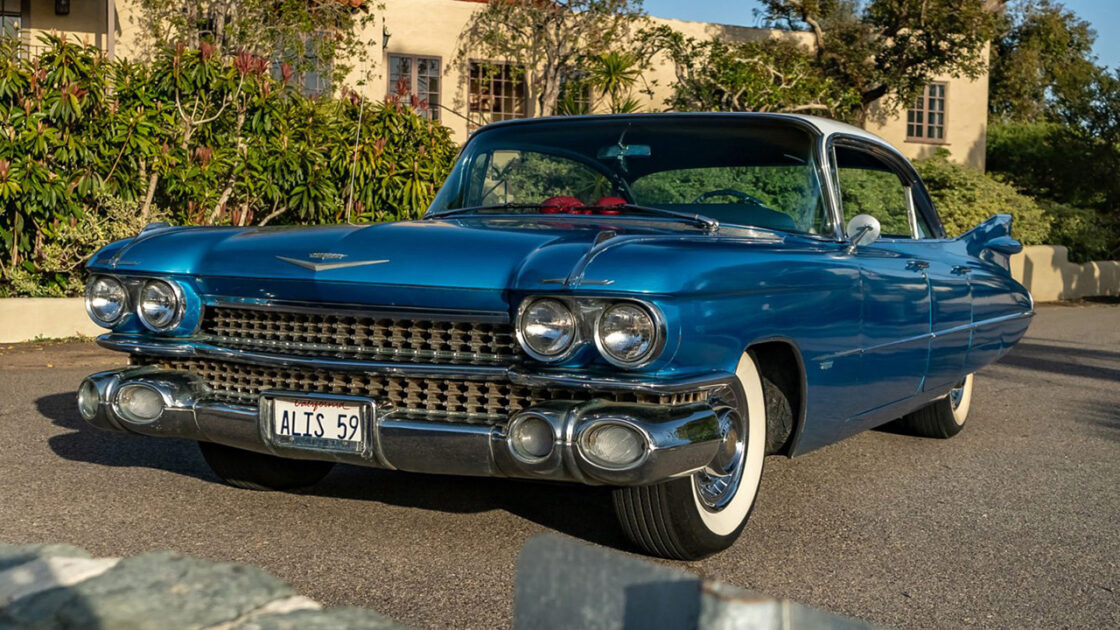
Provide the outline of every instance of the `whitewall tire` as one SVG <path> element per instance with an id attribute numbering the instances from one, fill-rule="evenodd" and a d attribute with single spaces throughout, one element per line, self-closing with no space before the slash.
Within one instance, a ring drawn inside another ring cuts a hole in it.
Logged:
<path id="1" fill-rule="evenodd" d="M 761 479 L 766 446 L 766 391 L 779 391 L 775 388 L 766 388 L 755 359 L 750 353 L 744 353 L 736 370 L 736 383 L 713 396 L 725 438 L 716 457 L 708 468 L 689 477 L 667 481 L 653 486 L 619 488 L 614 491 L 615 512 L 626 534 L 636 545 L 652 555 L 685 560 L 697 559 L 728 548 L 740 535 L 754 506 Z"/>
<path id="2" fill-rule="evenodd" d="M 945 396 L 916 411 L 908 414 L 896 422 L 896 426 L 901 431 L 915 436 L 944 439 L 955 436 L 963 429 L 968 419 L 973 391 L 973 375 L 969 374 Z"/>

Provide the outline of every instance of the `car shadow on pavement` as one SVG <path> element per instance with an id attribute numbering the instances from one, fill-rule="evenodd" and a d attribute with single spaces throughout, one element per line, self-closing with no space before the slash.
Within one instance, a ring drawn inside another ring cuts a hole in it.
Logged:
<path id="1" fill-rule="evenodd" d="M 1120 352 L 1027 342 L 1020 342 L 1005 356 L 999 360 L 997 364 L 1032 370 L 1050 372 L 1072 376 L 1110 381 L 1120 381 L 1120 369 L 1087 364 L 1081 361 L 1113 362 L 1120 367 Z"/>
<path id="2" fill-rule="evenodd" d="M 1078 417 L 1078 421 L 1091 426 L 1095 428 L 1097 433 L 1106 439 L 1116 442 L 1120 442 L 1120 409 L 1116 405 L 1100 401 L 1085 401 L 1082 405 L 1082 410 Z"/>
<path id="3" fill-rule="evenodd" d="M 75 392 L 46 395 L 34 401 L 38 412 L 56 425 L 71 432 L 52 436 L 47 440 L 49 448 L 57 455 L 67 460 L 92 463 L 113 467 L 139 467 L 160 469 L 209 481 L 218 481 L 205 465 L 194 443 L 185 440 L 171 439 L 158 439 L 100 430 L 87 424 L 77 412 Z"/>
<path id="4" fill-rule="evenodd" d="M 604 488 L 510 480 L 404 473 L 339 464 L 327 478 L 315 486 L 298 492 L 308 495 L 376 502 L 397 506 L 453 513 L 477 513 L 502 510 L 543 526 L 586 541 L 617 548 L 630 549 L 614 518 L 609 489 Z M 113 467 L 139 467 L 163 470 L 221 484 L 206 465 L 194 443 L 187 440 L 155 438 L 102 431 L 84 423 L 75 407 L 75 392 L 44 396 L 36 401 L 37 410 L 55 425 L 70 431 L 47 439 L 53 452 L 64 459 Z"/>
<path id="5" fill-rule="evenodd" d="M 397 506 L 453 513 L 475 513 L 496 510 L 502 510 L 537 524 L 586 541 L 611 547 L 632 550 L 622 533 L 613 513 L 610 489 L 601 487 L 492 478 L 446 476 L 399 472 L 351 466 L 338 466 L 324 481 L 304 492 L 318 496 L 379 502 Z"/>

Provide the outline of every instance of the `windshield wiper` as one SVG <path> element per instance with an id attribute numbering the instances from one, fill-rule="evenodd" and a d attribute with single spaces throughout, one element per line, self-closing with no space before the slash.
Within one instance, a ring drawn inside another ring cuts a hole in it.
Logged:
<path id="1" fill-rule="evenodd" d="M 543 207 L 543 204 L 537 203 L 506 203 L 498 204 L 477 206 L 449 209 L 427 213 L 424 218 L 427 219 L 434 219 L 452 215 L 501 210 L 516 210 L 539 209 Z"/>
<path id="2" fill-rule="evenodd" d="M 690 222 L 703 228 L 705 232 L 712 233 L 719 231 L 719 221 L 697 213 L 693 214 L 655 207 L 627 203 L 607 206 L 573 206 L 564 210 L 626 210 L 660 216 L 670 217 Z M 436 219 L 453 215 L 502 210 L 538 210 L 543 208 L 545 204 L 537 203 L 508 203 L 449 209 L 428 213 L 424 219 Z"/>
<path id="3" fill-rule="evenodd" d="M 718 220 L 696 213 L 692 214 L 668 209 L 629 203 L 606 206 L 588 206 L 587 209 L 598 210 L 627 210 L 675 218 L 690 222 L 703 228 L 705 232 L 713 233 L 719 231 L 719 224 Z"/>

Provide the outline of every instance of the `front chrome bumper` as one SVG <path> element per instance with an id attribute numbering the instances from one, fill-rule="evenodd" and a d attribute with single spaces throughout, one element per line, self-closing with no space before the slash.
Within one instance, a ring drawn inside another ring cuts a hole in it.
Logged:
<path id="1" fill-rule="evenodd" d="M 83 415 L 90 424 L 103 429 L 152 436 L 181 438 L 212 442 L 292 459 L 316 459 L 421 473 L 523 478 L 572 482 L 596 485 L 646 485 L 697 472 L 711 463 L 723 436 L 720 417 L 707 402 L 671 406 L 609 402 L 598 399 L 580 403 L 555 401 L 540 404 L 525 412 L 547 421 L 553 432 L 553 447 L 547 456 L 529 462 L 517 457 L 510 445 L 508 424 L 486 425 L 410 419 L 390 413 L 372 418 L 370 447 L 359 453 L 311 450 L 273 443 L 268 437 L 259 406 L 223 404 L 208 397 L 208 387 L 193 375 L 149 366 L 93 374 L 83 384 L 83 390 L 96 393 L 96 401 L 85 406 Z M 585 455 L 581 439 L 585 432 L 605 423 L 623 424 L 641 434 L 646 450 L 638 461 L 627 467 L 605 467 Z M 135 422 L 120 410 L 117 393 L 123 385 L 138 383 L 158 391 L 163 401 L 163 411 L 152 421 Z M 578 387 L 582 384 L 577 379 L 564 385 Z"/>

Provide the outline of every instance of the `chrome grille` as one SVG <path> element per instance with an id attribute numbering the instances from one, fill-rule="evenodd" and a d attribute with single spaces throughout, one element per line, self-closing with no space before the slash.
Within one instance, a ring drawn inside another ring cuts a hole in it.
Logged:
<path id="1" fill-rule="evenodd" d="M 509 324 L 395 318 L 335 313 L 311 313 L 218 306 L 206 308 L 200 332 L 200 340 L 222 347 L 279 354 L 347 359 L 420 363 L 479 365 L 508 365 L 521 359 L 522 353 Z"/>
<path id="2" fill-rule="evenodd" d="M 672 395 L 641 394 L 630 392 L 596 393 L 578 390 L 528 388 L 503 381 L 405 377 L 357 372 L 348 372 L 292 367 L 273 367 L 204 359 L 168 359 L 133 355 L 133 365 L 158 365 L 167 369 L 195 374 L 208 384 L 214 399 L 237 404 L 256 404 L 260 393 L 272 390 L 305 393 L 346 394 L 373 398 L 388 412 L 434 420 L 459 421 L 489 424 L 504 422 L 510 414 L 547 400 L 587 400 L 592 397 L 622 402 L 674 405 L 705 400 L 705 392 L 690 392 Z"/>

